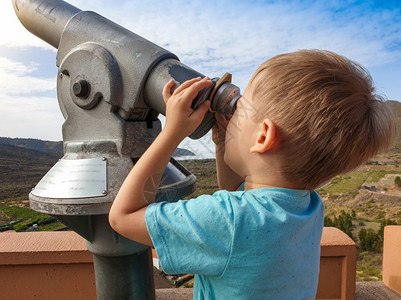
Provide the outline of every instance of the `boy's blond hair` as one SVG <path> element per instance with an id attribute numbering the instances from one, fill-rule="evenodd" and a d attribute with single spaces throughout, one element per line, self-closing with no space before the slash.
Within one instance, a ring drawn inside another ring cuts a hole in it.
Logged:
<path id="1" fill-rule="evenodd" d="M 390 110 L 382 97 L 376 94 L 369 73 L 360 65 L 332 52 L 316 50 L 302 50 L 297 52 L 278 55 L 266 61 L 257 69 L 250 82 L 252 89 L 252 102 L 256 106 L 258 121 L 269 117 L 277 126 L 278 147 L 281 157 L 281 172 L 284 177 L 303 189 L 313 189 L 337 175 L 356 168 L 389 146 L 395 130 L 395 124 Z"/>

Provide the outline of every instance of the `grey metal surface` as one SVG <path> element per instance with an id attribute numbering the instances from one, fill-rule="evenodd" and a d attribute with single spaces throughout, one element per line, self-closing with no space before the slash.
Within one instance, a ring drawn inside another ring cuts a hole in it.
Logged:
<path id="1" fill-rule="evenodd" d="M 114 157 L 105 153 L 106 160 L 104 158 L 86 159 L 68 159 L 72 155 L 66 155 L 67 159 L 63 159 L 52 168 L 44 177 L 29 195 L 30 204 L 31 208 L 41 212 L 57 216 L 83 216 L 108 214 L 111 206 L 123 181 L 128 174 L 133 165 L 132 161 L 119 157 Z M 165 170 L 156 194 L 156 202 L 164 201 L 173 202 L 177 201 L 194 192 L 196 185 L 196 177 L 183 167 L 176 161 L 173 158 Z M 100 164 L 89 163 L 94 160 Z M 107 161 L 107 177 L 106 174 L 106 163 Z"/>
<path id="2" fill-rule="evenodd" d="M 165 83 L 172 79 L 175 81 L 175 89 L 186 80 L 197 77 L 204 77 L 204 75 L 196 71 L 174 59 L 165 59 L 157 64 L 151 71 L 144 87 L 144 97 L 146 104 L 150 106 L 159 113 L 165 115 L 166 107 L 162 95 L 162 91 Z M 240 96 L 240 89 L 233 84 L 226 82 L 218 88 L 213 98 L 209 97 L 211 92 L 212 86 L 201 91 L 198 96 L 194 99 L 192 106 L 195 109 L 207 100 L 211 100 L 211 106 L 213 110 L 223 115 L 233 114 L 236 108 L 236 103 Z M 189 137 L 197 139 L 205 135 L 214 125 L 216 121 L 212 112 L 207 112 L 201 124 Z M 218 78 L 213 79 L 214 83 Z"/>
<path id="3" fill-rule="evenodd" d="M 144 300 L 151 299 L 155 299 L 155 295 L 151 252 L 149 247 L 145 250 L 135 254 L 118 257 L 109 257 L 94 255 L 94 266 L 98 300 L 110 300 L 115 299 L 134 300 L 139 299 Z"/>
<path id="4" fill-rule="evenodd" d="M 64 28 L 69 20 L 76 14 L 80 12 L 81 10 L 65 2 L 61 3 L 59 1 L 49 0 L 12 0 L 15 12 L 19 19 L 26 29 L 57 49 L 64 29 Z"/>
<path id="5" fill-rule="evenodd" d="M 58 83 L 64 96 L 68 96 L 74 83 L 84 75 L 91 86 L 96 83 L 98 88 L 106 89 L 115 88 L 122 94 L 116 96 L 121 99 L 112 99 L 113 111 L 125 120 L 145 120 L 148 113 L 153 109 L 146 105 L 143 96 L 142 91 L 148 75 L 154 66 L 164 59 L 178 59 L 175 55 L 140 36 L 101 16 L 93 12 L 83 11 L 71 18 L 64 30 L 58 49 L 56 62 L 60 73 L 69 76 L 65 78 L 59 78 Z M 82 57 L 74 53 L 89 42 L 95 48 L 101 47 L 110 54 L 108 60 L 96 59 L 99 55 L 96 49 L 88 49 Z M 103 68 L 121 74 L 120 78 L 109 76 L 103 76 Z M 72 60 L 76 63 L 69 64 L 64 60 Z M 114 78 L 117 82 L 111 82 Z"/>
<path id="6" fill-rule="evenodd" d="M 156 111 L 164 115 L 166 108 L 162 95 L 162 91 L 165 83 L 172 79 L 176 82 L 174 89 L 187 80 L 197 77 L 204 77 L 204 75 L 183 64 L 177 60 L 173 59 L 165 59 L 157 64 L 150 73 L 144 87 L 144 97 L 146 104 L 152 107 Z M 212 128 L 216 121 L 213 113 L 207 112 L 201 124 L 190 136 L 192 139 L 197 139 L 203 136 Z M 199 105 L 207 100 L 210 92 L 199 96 L 193 101 Z"/>
<path id="7" fill-rule="evenodd" d="M 66 198 L 67 199 L 97 197 L 102 197 L 107 195 L 107 158 L 90 158 L 88 159 L 70 160 L 66 159 L 62 159 L 57 162 L 41 180 L 36 186 L 32 192 L 32 194 L 38 197 L 42 197 L 58 199 Z"/>

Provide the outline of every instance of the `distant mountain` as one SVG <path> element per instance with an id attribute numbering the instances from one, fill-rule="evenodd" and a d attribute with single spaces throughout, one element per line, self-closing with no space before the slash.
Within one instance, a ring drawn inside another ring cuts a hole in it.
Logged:
<path id="1" fill-rule="evenodd" d="M 396 118 L 401 118 L 401 103 L 400 101 L 392 100 L 388 100 L 387 102 Z"/>
<path id="2" fill-rule="evenodd" d="M 10 138 L 0 137 L 0 207 L 10 201 L 21 200 L 26 200 L 30 191 L 56 162 L 63 156 L 62 142 L 53 142 L 34 139 Z M 175 157 L 186 156 L 196 156 L 193 152 L 183 149 L 177 149 L 174 155 Z"/>
<path id="3" fill-rule="evenodd" d="M 9 145 L 21 148 L 33 150 L 43 152 L 59 154 L 63 154 L 63 142 L 43 141 L 44 140 L 25 138 L 14 138 L 0 137 L 0 145 Z"/>
<path id="4" fill-rule="evenodd" d="M 9 201 L 22 200 L 26 200 L 29 192 L 37 183 L 57 161 L 62 155 L 57 153 L 40 151 L 12 145 L 8 144 L 0 144 L 0 207 Z"/>
<path id="5" fill-rule="evenodd" d="M 22 155 L 23 152 L 22 149 L 32 150 L 47 153 L 51 153 L 63 156 L 63 142 L 59 142 L 45 141 L 37 139 L 20 138 L 16 138 L 0 137 L 0 149 L 4 145 L 12 146 L 17 147 L 19 151 L 19 155 Z M 173 157 L 177 158 L 182 157 L 188 157 L 192 156 L 195 157 L 195 154 L 191 151 L 181 148 L 177 148 L 173 155 Z M 3 150 L 6 151 L 7 147 Z M 29 152 L 25 152 L 26 154 Z"/>
<path id="6" fill-rule="evenodd" d="M 195 153 L 193 153 L 193 152 L 186 149 L 181 148 L 177 148 L 174 153 L 173 156 L 175 158 L 184 157 L 182 156 L 188 157 L 186 156 L 191 156 L 195 157 Z"/>
<path id="7" fill-rule="evenodd" d="M 22 147 L 6 144 L 0 144 L 0 160 L 3 165 L 5 161 L 16 162 L 20 161 L 27 160 L 32 164 L 34 164 L 38 161 L 45 160 L 45 161 L 50 160 L 57 160 L 61 158 L 62 154 L 56 152 L 48 151 L 40 151 Z"/>
<path id="8" fill-rule="evenodd" d="M 401 150 L 401 102 L 392 100 L 390 100 L 387 102 L 392 111 L 396 121 L 397 131 L 397 133 L 392 146 L 389 151 L 390 152 L 395 152 L 393 151 L 400 152 Z"/>

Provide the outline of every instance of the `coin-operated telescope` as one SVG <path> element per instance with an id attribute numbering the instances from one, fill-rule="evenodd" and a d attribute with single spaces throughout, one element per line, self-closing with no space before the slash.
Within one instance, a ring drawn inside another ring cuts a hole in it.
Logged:
<path id="1" fill-rule="evenodd" d="M 13 0 L 14 9 L 22 24 L 32 33 L 58 49 L 56 63 L 58 68 L 57 91 L 59 105 L 65 120 L 63 127 L 64 156 L 44 177 L 29 195 L 31 208 L 55 216 L 86 239 L 88 248 L 93 253 L 98 299 L 153 299 L 155 295 L 152 272 L 152 262 L 150 248 L 122 237 L 112 230 L 108 222 L 109 209 L 122 183 L 137 160 L 152 142 L 161 130 L 158 113 L 165 114 L 165 106 L 162 96 L 162 88 L 168 80 L 174 79 L 176 86 L 191 78 L 203 75 L 181 63 L 175 55 L 126 29 L 93 12 L 81 10 L 61 0 Z M 172 158 L 165 171 L 155 201 L 175 201 L 193 192 L 197 178 Z M 231 76 L 226 74 L 220 78 L 213 79 L 213 85 L 201 91 L 193 103 L 193 109 L 209 99 L 213 110 L 225 115 L 234 112 L 236 100 L 240 97 L 239 88 L 230 83 Z M 208 132 L 215 122 L 214 114 L 211 110 L 206 115 L 201 125 L 191 134 L 191 138 L 199 138 Z"/>

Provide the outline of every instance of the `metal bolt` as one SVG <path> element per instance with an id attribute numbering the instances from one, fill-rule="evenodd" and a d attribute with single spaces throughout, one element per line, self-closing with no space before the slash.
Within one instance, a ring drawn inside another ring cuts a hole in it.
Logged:
<path id="1" fill-rule="evenodd" d="M 89 94 L 90 85 L 89 84 L 86 80 L 79 80 L 73 84 L 73 91 L 74 95 L 80 98 L 87 98 Z"/>
<path id="2" fill-rule="evenodd" d="M 105 190 L 104 189 L 101 193 L 103 194 L 101 195 L 107 195 L 107 191 Z"/>
<path id="3" fill-rule="evenodd" d="M 102 157 L 102 161 L 107 161 L 107 158 L 106 157 Z"/>

